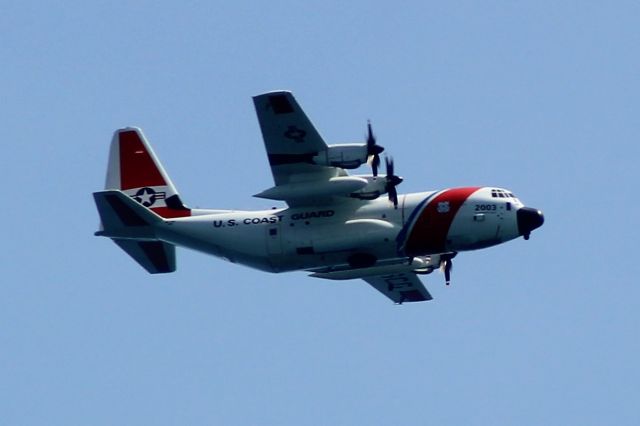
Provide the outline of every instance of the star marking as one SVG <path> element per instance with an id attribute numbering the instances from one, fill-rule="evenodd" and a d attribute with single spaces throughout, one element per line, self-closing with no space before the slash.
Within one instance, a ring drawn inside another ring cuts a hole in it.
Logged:
<path id="1" fill-rule="evenodd" d="M 138 190 L 134 197 L 134 199 L 146 207 L 150 207 L 155 203 L 156 199 L 156 192 L 152 188 L 146 187 Z"/>
<path id="2" fill-rule="evenodd" d="M 293 125 L 289 126 L 288 125 L 288 129 L 284 134 L 284 136 L 289 139 L 291 139 L 298 143 L 300 143 L 304 142 L 304 138 L 306 137 L 307 132 L 301 129 L 297 128 L 297 126 Z"/>

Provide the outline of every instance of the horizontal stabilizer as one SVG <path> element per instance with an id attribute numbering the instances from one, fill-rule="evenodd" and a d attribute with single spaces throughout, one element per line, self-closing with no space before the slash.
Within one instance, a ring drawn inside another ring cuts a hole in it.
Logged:
<path id="1" fill-rule="evenodd" d="M 165 242 L 157 240 L 155 233 L 154 225 L 163 222 L 162 218 L 152 211 L 137 202 L 119 190 L 110 190 L 93 193 L 102 223 L 102 230 L 97 232 L 96 235 L 109 237 L 147 271 L 152 274 L 174 272 L 176 268 L 175 246 Z"/>
<path id="2" fill-rule="evenodd" d="M 162 218 L 155 213 L 138 203 L 122 192 L 118 190 L 108 190 L 94 193 L 94 198 L 101 220 L 103 229 L 95 234 L 99 236 L 106 236 L 114 238 L 154 239 L 154 233 L 152 225 L 162 222 Z"/>
<path id="3" fill-rule="evenodd" d="M 141 241 L 117 239 L 112 240 L 138 263 L 151 274 L 175 272 L 176 268 L 175 246 L 161 241 Z"/>

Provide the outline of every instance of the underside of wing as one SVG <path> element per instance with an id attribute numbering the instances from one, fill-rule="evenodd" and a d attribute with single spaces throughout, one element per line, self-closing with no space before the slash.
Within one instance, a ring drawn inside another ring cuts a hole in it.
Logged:
<path id="1" fill-rule="evenodd" d="M 291 206 L 312 205 L 338 203 L 355 198 L 367 200 L 375 199 L 402 181 L 395 176 L 377 177 L 377 165 L 379 161 L 379 154 L 385 149 L 376 144 L 370 125 L 368 129 L 369 135 L 365 142 L 357 143 L 327 145 L 292 94 L 287 91 L 276 91 L 254 96 L 254 103 L 275 185 L 255 195 L 257 197 L 285 201 Z M 371 158 L 374 175 L 350 176 L 345 169 L 355 169 L 367 163 Z M 388 165 L 388 170 L 393 176 L 393 167 Z"/>
<path id="2" fill-rule="evenodd" d="M 352 177 L 329 156 L 331 149 L 325 142 L 292 94 L 287 91 L 277 91 L 254 96 L 254 103 L 275 185 L 255 195 L 257 197 L 285 201 L 291 206 L 334 203 L 353 192 L 361 189 L 369 183 L 366 179 Z M 367 152 L 363 151 L 365 158 Z"/>
<path id="3" fill-rule="evenodd" d="M 276 185 L 280 185 L 310 180 L 327 179 L 340 175 L 341 169 L 314 164 L 314 158 L 327 151 L 328 146 L 291 93 L 286 91 L 278 91 L 262 94 L 254 97 L 254 103 L 269 161 Z"/>
<path id="4" fill-rule="evenodd" d="M 362 279 L 396 303 L 413 302 L 432 300 L 432 297 L 419 278 L 416 273 L 430 273 L 440 257 L 436 258 L 434 262 L 428 257 L 416 257 L 407 263 L 407 258 L 390 259 L 380 262 L 374 266 L 355 268 L 347 265 L 317 268 L 309 270 L 310 276 L 324 279 L 339 280 Z"/>
<path id="5" fill-rule="evenodd" d="M 363 279 L 394 302 L 400 304 L 407 302 L 416 302 L 432 300 L 432 297 L 415 273 L 411 272 L 398 272 L 383 275 L 364 277 Z"/>

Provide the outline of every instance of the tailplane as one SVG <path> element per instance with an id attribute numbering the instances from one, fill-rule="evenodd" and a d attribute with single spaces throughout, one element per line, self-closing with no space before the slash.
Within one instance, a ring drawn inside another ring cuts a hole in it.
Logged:
<path id="1" fill-rule="evenodd" d="M 151 274 L 172 272 L 176 270 L 175 246 L 157 239 L 155 226 L 163 222 L 163 218 L 135 201 L 130 197 L 118 190 L 109 190 L 93 193 L 94 198 L 101 220 L 101 230 L 94 235 L 109 237 L 121 248 Z"/>

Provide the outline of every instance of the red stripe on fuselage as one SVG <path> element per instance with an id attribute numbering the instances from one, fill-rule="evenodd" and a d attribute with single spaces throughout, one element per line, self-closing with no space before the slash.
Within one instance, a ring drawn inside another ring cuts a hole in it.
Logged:
<path id="1" fill-rule="evenodd" d="M 457 213 L 463 204 L 473 193 L 477 191 L 481 187 L 466 187 L 446 190 L 439 194 L 425 205 L 410 230 L 404 248 L 405 253 L 409 256 L 416 256 L 446 252 L 446 238 L 452 223 Z"/>
<path id="2" fill-rule="evenodd" d="M 136 131 L 124 131 L 119 133 L 120 165 L 121 189 L 127 189 L 166 185 L 165 181 L 139 136 Z"/>

